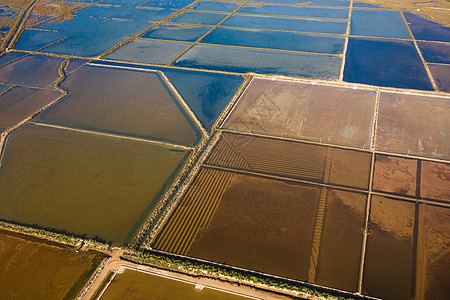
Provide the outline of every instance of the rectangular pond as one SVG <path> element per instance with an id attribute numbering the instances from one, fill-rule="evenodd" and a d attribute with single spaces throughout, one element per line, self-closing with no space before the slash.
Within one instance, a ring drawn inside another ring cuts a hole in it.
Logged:
<path id="1" fill-rule="evenodd" d="M 178 253 L 255 270 L 302 280 L 307 280 L 317 206 L 319 195 L 319 188 L 300 184 L 273 180 L 212 169 L 202 169 L 190 189 L 161 234 L 154 244 L 153 248 Z"/>
<path id="2" fill-rule="evenodd" d="M 125 269 L 123 273 L 117 274 L 100 298 L 102 300 L 127 299 L 169 299 L 202 300 L 212 299 L 223 300 L 244 300 L 249 298 L 242 296 L 215 289 L 204 287 L 200 291 L 196 286 L 196 284 L 164 276 L 136 271 L 129 269 Z"/>
<path id="3" fill-rule="evenodd" d="M 397 94 L 382 93 L 381 95 L 378 115 L 377 130 L 377 137 L 375 147 L 378 150 L 397 153 L 416 155 L 435 158 L 446 159 L 450 159 L 450 149 L 448 146 L 448 139 L 450 124 L 450 103 L 448 98 L 417 96 Z"/>
<path id="4" fill-rule="evenodd" d="M 150 40 L 135 40 L 119 48 L 112 53 L 105 57 L 105 59 L 124 61 L 139 63 L 150 64 L 165 65 L 169 63 L 187 49 L 191 44 L 187 43 L 169 42 Z"/>
<path id="5" fill-rule="evenodd" d="M 64 58 L 40 55 L 30 55 L 25 57 L 0 68 L 0 82 L 31 87 L 38 87 L 43 88 L 49 86 L 52 88 L 51 84 L 59 78 L 58 70 Z"/>
<path id="6" fill-rule="evenodd" d="M 221 21 L 229 15 L 226 13 L 216 13 L 202 12 L 190 11 L 186 11 L 170 19 L 170 22 L 183 23 L 203 25 L 216 25 Z"/>
<path id="7" fill-rule="evenodd" d="M 433 63 L 435 63 L 450 64 L 450 44 L 441 43 L 425 42 L 420 42 L 420 41 L 417 43 L 419 47 L 426 62 Z"/>
<path id="8" fill-rule="evenodd" d="M 358 9 L 353 9 L 351 19 L 351 35 L 379 37 L 392 38 L 411 39 L 408 29 L 400 11 Z"/>
<path id="9" fill-rule="evenodd" d="M 288 4 L 299 5 L 310 6 L 308 5 L 317 6 L 336 6 L 349 7 L 350 5 L 350 1 L 348 0 L 312 0 L 301 2 L 303 1 L 297 0 L 251 0 L 249 5 L 256 4 L 265 4 L 269 3 L 276 4 Z"/>
<path id="10" fill-rule="evenodd" d="M 415 38 L 419 40 L 433 41 L 450 42 L 450 27 L 440 23 L 424 18 L 417 14 L 412 13 L 405 10 L 403 13 Z"/>
<path id="11" fill-rule="evenodd" d="M 299 17 L 320 18 L 343 19 L 348 19 L 349 10 L 346 8 L 326 8 L 322 7 L 302 6 L 278 5 L 267 4 L 261 5 L 257 5 L 247 4 L 237 12 L 239 13 L 260 14 L 283 16 Z"/>
<path id="12" fill-rule="evenodd" d="M 418 180 L 417 176 L 418 160 L 406 158 L 377 154 L 375 157 L 375 165 L 373 177 L 373 189 L 385 192 L 396 194 L 412 196 L 417 196 L 417 190 Z"/>
<path id="13" fill-rule="evenodd" d="M 450 202 L 450 162 L 443 163 L 428 161 L 421 161 L 421 172 L 420 193 L 421 197 L 435 199 Z"/>
<path id="14" fill-rule="evenodd" d="M 232 2 L 207 1 L 201 1 L 190 7 L 190 9 L 195 10 L 211 11 L 222 12 L 231 12 L 235 10 L 241 6 L 238 3 Z"/>
<path id="15" fill-rule="evenodd" d="M 367 195 L 365 194 L 328 189 L 325 205 L 324 219 L 317 218 L 316 223 L 316 231 L 321 232 L 320 246 L 315 249 L 319 251 L 318 258 L 318 264 L 316 268 L 315 282 L 319 284 L 353 292 L 357 291 L 361 256 L 361 247 L 363 238 L 362 233 L 364 226 Z"/>
<path id="16" fill-rule="evenodd" d="M 363 294 L 385 299 L 407 299 L 411 298 L 413 273 L 413 241 L 415 218 L 415 208 L 416 204 L 411 202 L 401 201 L 379 196 L 372 196 L 369 224 L 369 231 L 363 277 Z"/>
<path id="17" fill-rule="evenodd" d="M 449 93 L 450 91 L 450 65 L 428 64 L 430 65 L 428 65 L 436 84 L 439 91 Z"/>
<path id="18" fill-rule="evenodd" d="M 139 1 L 141 2 L 140 6 L 145 7 L 152 7 L 170 9 L 180 9 L 185 7 L 189 5 L 194 2 L 196 1 L 194 0 L 156 0 L 148 1 L 142 0 L 144 1 Z"/>
<path id="19" fill-rule="evenodd" d="M 35 30 L 25 30 L 21 35 L 19 40 L 14 47 L 15 49 L 22 50 L 31 51 L 35 51 L 58 41 L 64 38 L 69 36 L 59 32 Z"/>
<path id="20" fill-rule="evenodd" d="M 448 245 L 450 241 L 450 228 L 448 220 L 450 219 L 450 209 L 435 205 L 421 204 L 419 208 L 418 221 L 417 256 L 417 273 L 415 285 L 415 299 L 434 299 L 445 298 L 449 292 L 450 281 L 448 276 L 446 276 L 450 260 L 450 251 Z"/>
<path id="21" fill-rule="evenodd" d="M 283 137 L 348 146 L 366 149 L 370 147 L 371 142 L 376 94 L 372 91 L 343 88 L 258 79 L 253 79 L 249 86 L 243 94 L 223 127 L 231 130 L 271 135 L 278 137 Z"/>
<path id="22" fill-rule="evenodd" d="M 345 34 L 347 26 L 347 21 L 337 20 L 310 19 L 292 18 L 269 16 L 246 15 L 234 14 L 221 25 L 223 26 L 243 28 L 265 29 L 291 31 L 336 34 Z"/>
<path id="23" fill-rule="evenodd" d="M 272 74 L 333 80 L 338 79 L 341 63 L 341 58 L 332 56 L 318 55 L 249 49 L 224 47 L 204 45 L 196 45 L 174 62 L 174 66 L 241 73 L 254 72 L 262 74 Z"/>
<path id="24" fill-rule="evenodd" d="M 251 30 L 224 28 L 217 28 L 200 42 L 212 44 L 262 48 L 295 51 L 331 54 L 342 54 L 345 40 L 343 37 L 316 35 L 287 32 L 280 32 L 257 30 Z"/>
<path id="25" fill-rule="evenodd" d="M 161 145 L 113 137 L 52 128 L 29 124 L 14 133 L 9 139 L 3 160 L 0 176 L 0 218 L 30 225 L 34 224 L 57 231 L 65 231 L 109 241 L 116 245 L 129 242 L 141 224 L 156 204 L 187 157 L 187 151 Z"/>
<path id="26" fill-rule="evenodd" d="M 431 83 L 422 61 L 412 41 L 387 40 L 377 39 L 349 38 L 344 73 L 344 81 L 381 86 L 426 90 L 434 90 Z M 404 74 L 410 74 L 406 77 Z"/>

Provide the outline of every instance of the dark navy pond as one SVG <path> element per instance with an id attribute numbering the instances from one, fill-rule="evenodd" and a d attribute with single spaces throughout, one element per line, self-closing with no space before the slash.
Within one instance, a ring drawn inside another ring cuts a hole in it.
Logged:
<path id="1" fill-rule="evenodd" d="M 450 28 L 444 25 L 437 22 L 426 19 L 416 14 L 410 12 L 404 11 L 403 13 L 406 19 L 410 24 L 409 26 L 415 38 L 419 40 L 438 41 L 446 42 L 450 42 Z"/>
<path id="2" fill-rule="evenodd" d="M 408 41 L 378 40 L 373 39 L 349 38 L 344 75 L 344 80 L 350 82 L 361 83 L 373 85 L 426 90 L 433 90 L 432 86 L 426 71 L 413 43 Z"/>
<path id="3" fill-rule="evenodd" d="M 418 42 L 418 45 L 420 49 L 425 60 L 426 61 L 432 63 L 445 63 L 450 64 L 450 45 L 448 44 L 441 43 L 425 42 Z"/>

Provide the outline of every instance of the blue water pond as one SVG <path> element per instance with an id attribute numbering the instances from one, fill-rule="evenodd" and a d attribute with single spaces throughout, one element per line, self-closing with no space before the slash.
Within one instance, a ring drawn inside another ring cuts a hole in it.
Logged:
<path id="1" fill-rule="evenodd" d="M 183 8 L 192 3 L 196 1 L 192 0 L 154 0 L 150 2 L 146 3 L 144 3 L 147 1 L 144 0 L 140 2 L 145 4 L 142 6 L 149 7 L 167 8 L 174 9 L 179 9 Z"/>
<path id="2" fill-rule="evenodd" d="M 280 32 L 257 30 L 251 30 L 224 28 L 217 28 L 210 34 L 203 39 L 201 43 L 250 47 L 264 48 L 295 51 L 310 52 L 333 54 L 341 54 L 343 50 L 345 39 L 342 37 L 306 34 L 286 32 Z"/>
<path id="3" fill-rule="evenodd" d="M 410 24 L 409 26 L 415 38 L 419 40 L 438 41 L 446 42 L 450 42 L 450 28 L 444 25 L 437 22 L 426 19 L 416 14 L 405 11 L 403 13 L 406 19 Z"/>
<path id="4" fill-rule="evenodd" d="M 344 80 L 350 82 L 361 83 L 373 85 L 426 90 L 433 90 L 432 86 L 420 57 L 412 41 L 405 41 L 381 40 L 357 38 L 349 38 L 344 75 Z"/>
<path id="5" fill-rule="evenodd" d="M 202 1 L 192 6 L 190 9 L 197 10 L 211 11 L 224 12 L 231 12 L 235 10 L 241 6 L 237 4 L 232 2 L 224 2 L 206 1 Z"/>
<path id="6" fill-rule="evenodd" d="M 92 6 L 81 10 L 76 14 L 74 19 L 63 22 L 55 22 L 45 23 L 37 26 L 37 28 L 57 31 L 58 37 L 62 35 L 70 36 L 68 39 L 46 48 L 45 52 L 93 57 L 102 53 L 123 41 L 125 36 L 132 36 L 153 24 L 149 21 L 159 21 L 173 13 L 173 11 L 161 9 L 137 9 L 126 7 L 96 6 Z"/>
<path id="7" fill-rule="evenodd" d="M 370 8 L 383 8 L 379 5 L 367 3 L 356 1 L 353 2 L 353 7 Z"/>
<path id="8" fill-rule="evenodd" d="M 212 27 L 208 26 L 196 25 L 190 25 L 168 24 L 163 24 L 158 27 L 152 29 L 140 37 L 144 38 L 148 38 L 168 40 L 187 41 L 194 42 L 209 31 Z"/>
<path id="9" fill-rule="evenodd" d="M 272 74 L 336 80 L 339 75 L 341 59 L 337 57 L 333 57 L 322 55 L 317 55 L 271 51 L 247 49 L 200 45 L 196 45 L 174 63 L 174 66 L 224 71 L 241 73 L 254 72 L 262 74 Z"/>
<path id="10" fill-rule="evenodd" d="M 276 5 L 269 4 L 265 5 L 252 6 L 248 4 L 242 8 L 238 11 L 239 13 L 262 14 L 285 16 L 307 17 L 318 18 L 348 19 L 349 10 L 346 8 L 326 8 L 322 7 L 302 6 Z"/>
<path id="11" fill-rule="evenodd" d="M 246 28 L 265 29 L 280 30 L 293 31 L 317 33 L 341 34 L 345 34 L 347 26 L 347 21 L 333 20 L 312 19 L 290 18 L 268 16 L 244 15 L 235 14 L 228 19 L 222 24 L 224 26 Z"/>
<path id="12" fill-rule="evenodd" d="M 27 55 L 26 53 L 14 52 L 9 52 L 11 53 L 7 53 L 0 57 L 0 67 L 12 61 L 25 56 L 26 55 Z"/>
<path id="13" fill-rule="evenodd" d="M 284 4 L 305 5 L 311 5 L 316 6 L 314 5 L 323 6 L 334 6 L 349 7 L 351 1 L 347 0 L 310 0 L 306 1 L 296 0 L 253 0 L 249 2 L 252 3 L 263 3 Z"/>
<path id="14" fill-rule="evenodd" d="M 33 51 L 35 51 L 68 36 L 59 32 L 53 32 L 34 30 L 24 30 L 19 40 L 15 45 L 15 49 Z"/>
<path id="15" fill-rule="evenodd" d="M 111 54 L 105 57 L 107 59 L 118 60 L 132 62 L 164 65 L 168 63 L 190 46 L 190 44 L 184 43 L 169 42 L 145 40 L 136 40 L 121 47 Z"/>
<path id="16" fill-rule="evenodd" d="M 171 19 L 170 18 L 170 22 L 185 23 L 193 24 L 214 25 L 218 24 L 221 21 L 226 17 L 228 16 L 228 14 L 222 13 L 194 12 L 196 11 L 188 11 L 186 12 Z"/>
<path id="17" fill-rule="evenodd" d="M 243 78 L 238 76 L 215 73 L 170 69 L 161 69 L 166 75 L 187 103 L 206 129 L 210 129 L 219 115 L 228 104 L 236 92 L 239 87 L 243 82 Z"/>
<path id="18" fill-rule="evenodd" d="M 394 38 L 411 39 L 411 38 L 401 13 L 397 11 L 381 10 L 357 9 L 352 10 L 351 25 L 351 35 L 379 37 Z"/>
<path id="19" fill-rule="evenodd" d="M 427 42 L 418 42 L 418 45 L 420 49 L 425 60 L 426 61 L 432 63 L 445 63 L 450 64 L 450 44 L 439 43 Z"/>

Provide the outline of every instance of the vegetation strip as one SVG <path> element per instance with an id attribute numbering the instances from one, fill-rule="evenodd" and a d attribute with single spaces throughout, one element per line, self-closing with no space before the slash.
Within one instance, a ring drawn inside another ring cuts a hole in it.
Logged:
<path id="1" fill-rule="evenodd" d="M 290 295 L 298 297 L 304 297 L 308 299 L 375 299 L 370 297 L 364 296 L 357 294 L 324 287 L 317 285 L 262 273 L 202 260 L 167 253 L 160 251 L 145 251 L 143 252 L 126 252 L 122 254 L 121 258 L 128 261 L 186 274 L 197 277 L 206 277 L 223 281 L 256 288 L 285 295 Z"/>

